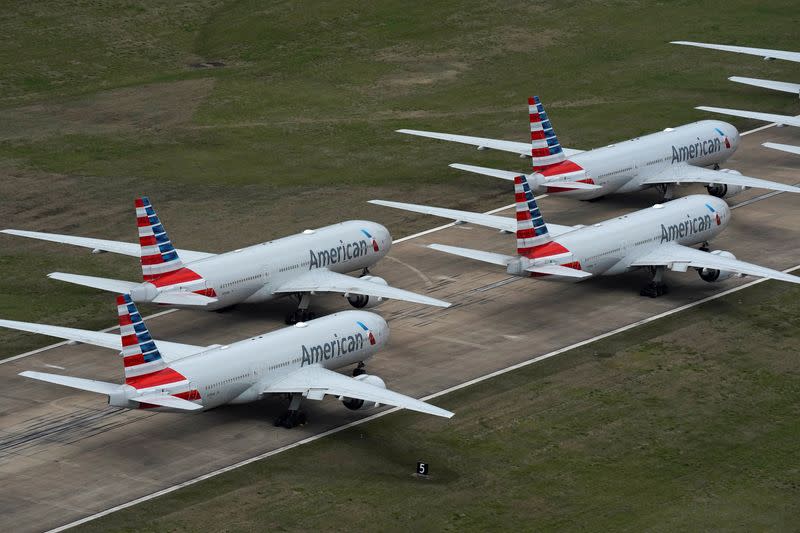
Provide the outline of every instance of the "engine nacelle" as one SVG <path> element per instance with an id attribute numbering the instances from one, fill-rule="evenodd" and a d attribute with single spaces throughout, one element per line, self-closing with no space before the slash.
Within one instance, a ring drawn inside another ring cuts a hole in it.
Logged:
<path id="1" fill-rule="evenodd" d="M 380 405 L 373 402 L 366 402 L 362 399 L 350 398 L 345 398 L 343 401 L 344 406 L 348 409 L 353 410 L 366 410 L 375 408 Z M 353 379 L 364 382 L 370 385 L 378 387 L 382 389 L 386 389 L 385 382 L 379 377 L 375 375 L 363 374 L 353 377 Z"/>
<path id="2" fill-rule="evenodd" d="M 385 300 L 381 297 L 356 294 L 350 294 L 346 296 L 348 301 L 354 308 L 360 309 L 377 307 Z M 388 283 L 382 278 L 375 276 L 367 275 L 360 278 L 362 280 L 379 285 L 388 286 Z"/>
<path id="3" fill-rule="evenodd" d="M 706 186 L 707 190 L 710 195 L 725 199 L 734 197 L 747 189 L 748 188 L 744 186 L 721 184 L 723 183 L 717 183 Z M 733 175 L 741 175 L 741 173 L 735 170 L 729 169 L 723 169 L 719 171 L 722 172 Z"/>
<path id="4" fill-rule="evenodd" d="M 707 282 L 718 282 L 726 280 L 737 275 L 736 273 L 728 271 L 707 268 L 703 268 L 698 270 L 700 278 Z M 721 250 L 716 250 L 709 253 L 715 255 L 726 258 L 732 259 L 736 259 L 732 253 Z"/>

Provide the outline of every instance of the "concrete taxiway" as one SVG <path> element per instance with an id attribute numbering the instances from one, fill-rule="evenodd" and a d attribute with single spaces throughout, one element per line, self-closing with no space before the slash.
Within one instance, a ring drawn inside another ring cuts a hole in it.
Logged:
<path id="1" fill-rule="evenodd" d="M 0 528 L 10 531 L 36 531 L 58 526 L 358 419 L 369 413 L 351 413 L 334 400 L 304 403 L 310 424 L 290 431 L 272 426 L 272 420 L 286 405 L 278 399 L 191 415 L 132 412 L 108 407 L 101 396 L 35 382 L 16 376 L 21 370 L 38 370 L 112 381 L 121 380 L 120 357 L 111 350 L 79 345 L 61 346 L 0 364 Z M 373 271 L 396 286 L 417 290 L 455 303 L 446 311 L 392 301 L 377 309 L 391 323 L 392 339 L 389 348 L 368 364 L 368 371 L 382 376 L 392 389 L 419 397 L 726 290 L 749 280 L 733 280 L 717 284 L 704 283 L 695 273 L 667 273 L 671 294 L 658 299 L 641 298 L 637 291 L 649 279 L 644 272 L 572 284 L 562 284 L 508 277 L 502 269 L 425 249 L 424 244 L 439 242 L 508 253 L 514 250 L 513 236 L 468 225 L 458 225 L 398 243 L 385 261 Z M 790 194 L 769 195 L 758 189 L 732 199 L 737 205 L 731 225 L 712 245 L 732 252 L 739 258 L 782 270 L 800 264 L 800 197 Z M 225 313 L 173 312 L 148 321 L 154 337 L 197 344 L 225 343 L 281 327 L 289 302 L 275 306 L 245 307 Z M 800 157 L 760 147 L 766 140 L 800 145 L 800 130 L 771 128 L 746 136 L 735 158 L 726 165 L 751 176 L 794 184 L 800 182 Z M 546 220 L 561 224 L 588 224 L 655 203 L 654 192 L 584 203 L 549 196 L 539 203 Z M 320 297 L 317 308 L 321 313 L 346 308 L 340 297 Z M 437 403 L 458 413 L 458 405 L 448 405 L 446 396 Z M 109 300 L 109 324 L 114 322 L 114 306 Z M 688 187 L 679 194 L 703 191 Z M 432 227 L 443 222 L 430 216 Z"/>

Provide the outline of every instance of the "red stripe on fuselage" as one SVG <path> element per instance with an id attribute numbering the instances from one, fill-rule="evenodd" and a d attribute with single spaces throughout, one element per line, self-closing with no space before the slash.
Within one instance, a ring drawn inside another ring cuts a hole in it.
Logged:
<path id="1" fill-rule="evenodd" d="M 157 287 L 161 287 L 194 281 L 203 279 L 200 275 L 189 269 L 184 267 L 174 271 L 166 273 L 153 279 L 151 277 L 151 283 Z"/>
<path id="2" fill-rule="evenodd" d="M 529 250 L 525 255 L 530 258 L 543 258 L 566 253 L 570 251 L 560 244 L 554 241 L 550 242 L 536 246 Z"/>
<path id="3" fill-rule="evenodd" d="M 182 381 L 187 379 L 182 374 L 170 368 L 165 368 L 161 370 L 147 374 L 126 378 L 126 384 L 132 386 L 137 389 L 143 389 Z"/>

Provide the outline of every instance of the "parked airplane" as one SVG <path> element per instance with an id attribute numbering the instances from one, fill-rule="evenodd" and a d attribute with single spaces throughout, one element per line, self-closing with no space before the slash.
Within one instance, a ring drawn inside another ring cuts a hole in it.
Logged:
<path id="1" fill-rule="evenodd" d="M 767 268 L 737 260 L 731 252 L 721 250 L 709 252 L 707 242 L 721 232 L 730 221 L 731 211 L 724 200 L 704 195 L 692 195 L 589 226 L 561 226 L 544 222 L 526 177 L 520 174 L 515 180 L 516 219 L 506 217 L 394 202 L 374 200 L 370 203 L 486 226 L 508 232 L 517 232 L 517 252 L 515 256 L 440 244 L 430 244 L 430 248 L 455 255 L 502 266 L 512 275 L 578 282 L 592 276 L 619 274 L 640 268 L 648 268 L 652 274 L 652 281 L 640 291 L 643 296 L 656 297 L 668 292 L 662 278 L 666 269 L 684 273 L 690 268 L 696 269 L 705 282 L 719 282 L 734 276 L 750 275 L 800 283 L 800 278 Z M 701 243 L 703 248 L 695 249 L 688 246 Z"/>
<path id="2" fill-rule="evenodd" d="M 673 41 L 672 44 L 684 45 L 717 50 L 760 56 L 767 60 L 772 59 L 778 59 L 800 63 L 800 52 L 796 52 L 746 47 L 684 41 Z M 709 106 L 700 106 L 696 109 L 722 114 L 792 126 L 800 127 L 800 116 L 783 115 Z M 800 96 L 800 84 L 778 81 L 767 80 L 734 76 L 729 78 L 731 81 L 773 90 L 785 92 Z"/>
<path id="3" fill-rule="evenodd" d="M 116 407 L 176 412 L 207 410 L 221 405 L 248 403 L 274 395 L 291 396 L 288 411 L 275 420 L 275 424 L 290 428 L 305 422 L 305 416 L 299 409 L 302 398 L 321 401 L 326 394 L 336 397 L 350 410 L 370 409 L 384 404 L 449 418 L 453 413 L 407 396 L 387 390 L 381 377 L 364 373 L 364 363 L 388 342 L 389 327 L 379 315 L 363 311 L 346 311 L 227 345 L 200 346 L 153 340 L 130 295 L 117 296 L 120 335 L 0 319 L 1 327 L 42 334 L 121 351 L 125 377 L 125 385 L 61 375 L 30 371 L 21 372 L 22 376 L 73 388 L 107 395 L 109 405 Z M 353 364 L 357 365 L 351 378 L 331 370 Z"/>
<path id="4" fill-rule="evenodd" d="M 252 303 L 268 301 L 280 296 L 295 295 L 299 297 L 299 308 L 287 318 L 287 324 L 314 318 L 309 311 L 310 295 L 319 292 L 342 293 L 354 308 L 374 308 L 387 297 L 446 308 L 450 303 L 389 286 L 381 277 L 369 275 L 369 268 L 388 253 L 392 243 L 388 230 L 380 224 L 366 221 L 349 221 L 217 255 L 209 253 L 174 248 L 149 199 L 144 197 L 135 200 L 139 240 L 139 244 L 37 232 L 7 229 L 3 233 L 91 248 L 95 253 L 104 251 L 140 257 L 145 282 L 141 283 L 56 272 L 49 274 L 51 278 L 118 293 L 130 294 L 134 301 L 169 305 L 177 307 L 217 310 L 244 302 Z M 363 276 L 357 279 L 343 273 L 361 270 Z"/>
<path id="5" fill-rule="evenodd" d="M 799 193 L 800 188 L 741 175 L 738 171 L 727 169 L 719 170 L 719 165 L 733 155 L 739 143 L 739 133 L 733 125 L 719 121 L 700 121 L 584 152 L 561 147 L 550 121 L 539 98 L 529 98 L 531 144 L 491 139 L 405 129 L 396 131 L 403 133 L 474 145 L 481 149 L 497 149 L 531 157 L 534 173 L 526 176 L 535 193 L 555 193 L 583 200 L 598 198 L 613 193 L 628 193 L 656 186 L 664 199 L 673 198 L 676 184 L 703 183 L 711 195 L 723 198 L 730 198 L 751 187 Z M 513 181 L 520 173 L 461 164 L 450 164 L 453 168 Z"/>
<path id="6" fill-rule="evenodd" d="M 676 44 L 743 54 L 753 55 L 762 57 L 766 60 L 777 59 L 800 63 L 800 52 L 796 52 L 737 46 L 715 44 L 686 41 L 672 41 L 671 44 Z M 727 79 L 735 82 L 794 94 L 800 97 L 800 84 L 734 76 Z"/>

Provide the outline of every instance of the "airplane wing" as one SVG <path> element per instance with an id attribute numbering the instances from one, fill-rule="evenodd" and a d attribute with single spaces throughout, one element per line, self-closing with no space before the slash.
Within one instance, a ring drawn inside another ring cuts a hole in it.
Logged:
<path id="1" fill-rule="evenodd" d="M 300 368 L 266 387 L 263 393 L 300 393 L 309 399 L 322 400 L 325 394 L 344 398 L 352 398 L 361 399 L 366 402 L 399 407 L 437 416 L 448 418 L 452 417 L 454 413 L 415 399 L 326 369 L 319 366 L 311 366 Z"/>
<path id="2" fill-rule="evenodd" d="M 800 284 L 800 277 L 795 276 L 735 259 L 724 257 L 674 243 L 670 243 L 661 246 L 645 254 L 634 261 L 630 266 L 666 266 L 673 270 L 683 271 L 687 268 L 705 268 L 733 272 L 737 274 L 768 278 Z"/>
<path id="3" fill-rule="evenodd" d="M 454 220 L 460 222 L 465 222 L 492 228 L 511 233 L 516 232 L 516 219 L 514 218 L 435 207 L 405 203 L 381 200 L 370 200 L 369 203 L 414 212 L 431 215 Z M 547 223 L 548 230 L 552 236 L 556 236 L 566 233 L 575 229 L 574 227 Z"/>
<path id="4" fill-rule="evenodd" d="M 77 342 L 98 346 L 118 351 L 122 349 L 121 340 L 119 334 L 108 333 L 56 326 L 0 319 L 0 327 L 40 334 Z M 157 346 L 163 357 L 167 362 L 206 350 L 208 347 L 156 340 Z"/>
<path id="5" fill-rule="evenodd" d="M 519 142 L 451 134 L 407 129 L 395 130 L 400 133 L 454 142 L 476 146 L 480 150 L 489 149 L 493 149 L 517 154 L 521 156 L 531 157 L 531 146 L 530 142 Z M 568 157 L 582 152 L 582 150 L 572 149 L 561 147 L 566 157 Z"/>
<path id="6" fill-rule="evenodd" d="M 11 229 L 0 230 L 1 233 L 60 243 L 89 248 L 102 251 L 135 257 L 140 257 L 141 253 L 141 249 L 139 244 L 117 241 L 73 236 L 57 234 Z M 179 256 L 188 263 L 211 257 L 215 255 L 210 253 L 189 250 L 177 249 Z"/>
<path id="7" fill-rule="evenodd" d="M 672 166 L 661 173 L 642 181 L 642 184 L 653 185 L 667 183 L 698 183 L 706 185 L 719 183 L 728 185 L 741 186 L 752 188 L 759 188 L 789 192 L 800 193 L 799 187 L 741 175 L 737 173 L 727 172 L 688 165 Z"/>
<path id="8" fill-rule="evenodd" d="M 450 303 L 405 290 L 330 271 L 326 269 L 314 269 L 298 276 L 285 283 L 272 292 L 277 293 L 333 292 L 346 294 L 355 294 L 402 300 L 427 305 L 442 307 L 450 307 Z"/>
<path id="9" fill-rule="evenodd" d="M 784 144 L 769 142 L 761 144 L 764 146 L 773 149 L 795 154 L 800 155 L 800 146 L 797 146 Z"/>
<path id="10" fill-rule="evenodd" d="M 798 127 L 800 127 L 800 116 L 782 115 L 733 109 L 704 106 L 698 106 L 696 109 L 712 112 L 770 122 Z"/>
<path id="11" fill-rule="evenodd" d="M 728 78 L 731 81 L 744 84 L 778 91 L 791 93 L 796 95 L 800 94 L 800 84 L 786 82 L 758 79 L 745 77 L 733 76 Z"/>
<path id="12" fill-rule="evenodd" d="M 672 41 L 671 44 L 677 44 L 737 53 L 759 56 L 768 59 L 780 59 L 795 62 L 800 62 L 800 52 L 796 52 L 777 50 L 759 48 L 725 45 L 685 41 Z"/>
<path id="13" fill-rule="evenodd" d="M 460 164 L 449 164 L 450 167 L 465 171 L 512 181 L 518 176 L 520 176 L 519 172 L 506 171 L 470 165 Z M 600 185 L 593 184 L 576 181 L 572 181 L 556 179 L 549 179 L 540 183 L 546 186 L 558 187 L 563 189 L 586 190 L 592 190 L 601 188 Z"/>

